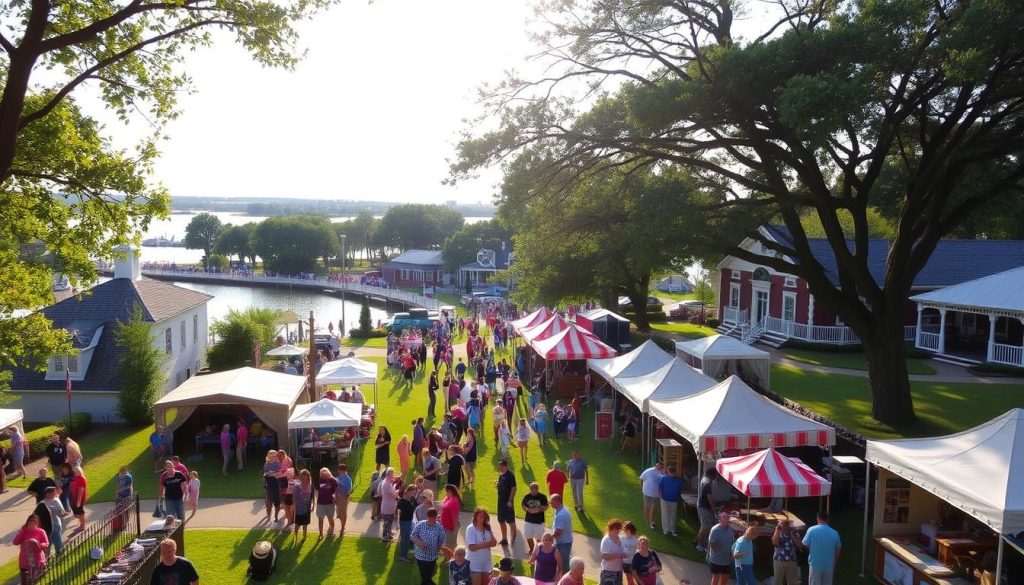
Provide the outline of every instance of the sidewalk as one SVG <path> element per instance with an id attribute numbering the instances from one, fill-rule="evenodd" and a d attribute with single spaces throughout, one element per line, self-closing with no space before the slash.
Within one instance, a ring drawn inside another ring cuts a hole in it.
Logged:
<path id="1" fill-rule="evenodd" d="M 226 530 L 230 529 L 253 530 L 264 530 L 274 527 L 266 522 L 262 500 L 200 499 L 200 510 L 188 524 L 188 529 Z M 0 565 L 17 557 L 18 549 L 10 544 L 17 530 L 34 507 L 34 499 L 23 491 L 12 490 L 0 496 L 0 543 Z M 706 585 L 710 582 L 706 565 L 658 551 L 664 567 L 663 578 L 665 585 L 676 585 L 682 577 L 689 579 L 693 585 Z M 346 534 L 375 539 L 380 539 L 380 522 L 370 522 L 370 504 L 358 503 L 350 505 Z M 575 533 L 572 553 L 584 559 L 587 576 L 596 580 L 600 569 L 599 539 Z M 505 553 L 520 559 L 527 557 L 525 540 L 522 536 L 522 522 L 518 520 L 517 525 L 520 535 L 515 544 L 506 548 Z M 101 503 L 93 505 L 87 504 L 87 522 L 102 515 L 112 507 L 112 503 Z M 141 505 L 142 520 L 146 520 L 157 503 L 152 500 L 142 500 Z M 462 532 L 458 541 L 463 544 L 464 528 L 471 523 L 472 513 L 463 512 L 461 519 Z M 494 547 L 493 554 L 502 554 L 501 547 Z M 78 523 L 72 520 L 66 534 Z M 315 522 L 310 528 L 312 533 L 316 534 Z M 679 547 L 689 545 L 680 540 Z"/>

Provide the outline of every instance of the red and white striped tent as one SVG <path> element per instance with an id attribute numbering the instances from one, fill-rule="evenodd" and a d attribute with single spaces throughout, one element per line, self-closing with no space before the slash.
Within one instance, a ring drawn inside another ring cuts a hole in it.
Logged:
<path id="1" fill-rule="evenodd" d="M 771 448 L 737 457 L 719 459 L 716 463 L 716 467 L 721 476 L 734 486 L 742 493 L 750 497 L 783 498 L 825 496 L 830 493 L 830 483 L 797 458 L 786 457 Z"/>
<path id="2" fill-rule="evenodd" d="M 534 326 L 520 330 L 522 336 L 528 343 L 537 340 L 546 339 L 567 329 L 572 325 L 557 313 L 553 313 L 546 321 Z"/>
<path id="3" fill-rule="evenodd" d="M 512 321 L 513 328 L 520 333 L 525 329 L 538 325 L 550 319 L 554 313 L 545 306 L 543 306 L 538 309 L 519 319 Z"/>
<path id="4" fill-rule="evenodd" d="M 545 338 L 535 338 L 530 341 L 530 345 L 545 361 L 570 360 L 575 360 L 616 357 L 617 351 L 605 344 L 591 334 L 574 325 L 569 325 L 567 328 L 555 334 Z"/>

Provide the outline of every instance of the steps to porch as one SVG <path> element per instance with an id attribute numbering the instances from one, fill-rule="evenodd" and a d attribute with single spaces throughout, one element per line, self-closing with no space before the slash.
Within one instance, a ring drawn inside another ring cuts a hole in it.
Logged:
<path id="1" fill-rule="evenodd" d="M 781 347 L 789 338 L 780 333 L 757 328 L 751 328 L 743 324 L 739 325 L 729 324 L 723 324 L 716 328 L 717 333 L 735 338 L 749 344 L 759 342 L 765 345 L 775 348 Z"/>

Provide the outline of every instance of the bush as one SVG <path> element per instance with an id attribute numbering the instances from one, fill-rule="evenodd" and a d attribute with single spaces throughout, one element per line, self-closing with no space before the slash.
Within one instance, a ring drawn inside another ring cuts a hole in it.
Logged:
<path id="1" fill-rule="evenodd" d="M 71 426 L 72 430 L 76 436 L 80 436 L 90 431 L 92 427 L 92 417 L 90 413 L 84 412 L 72 413 L 71 418 L 72 425 Z M 68 428 L 67 417 L 63 417 L 53 424 L 60 427 L 62 434 L 66 433 Z"/>
<path id="2" fill-rule="evenodd" d="M 708 318 L 705 323 L 706 326 L 710 328 L 715 329 L 721 325 L 720 319 L 714 318 Z"/>
<path id="3" fill-rule="evenodd" d="M 29 446 L 29 454 L 33 459 L 43 455 L 53 433 L 56 432 L 63 437 L 67 437 L 67 417 L 48 425 L 26 432 L 25 436 Z M 72 413 L 73 430 L 76 437 L 80 437 L 85 434 L 91 429 L 92 419 L 90 413 Z M 10 439 L 3 439 L 0 443 L 5 449 L 10 449 Z"/>
<path id="4" fill-rule="evenodd" d="M 785 348 L 800 349 L 832 353 L 858 353 L 863 351 L 863 346 L 861 343 L 841 345 L 809 341 L 791 338 L 784 343 L 781 347 Z"/>
<path id="5" fill-rule="evenodd" d="M 362 337 L 366 338 L 371 336 L 372 328 L 373 330 L 368 298 L 364 296 L 360 311 L 359 322 L 359 330 Z"/>
<path id="6" fill-rule="evenodd" d="M 366 334 L 359 328 L 354 328 L 349 330 L 349 337 L 355 339 L 359 339 L 380 338 L 387 337 L 388 333 L 387 328 L 376 328 L 372 329 Z"/>
<path id="7" fill-rule="evenodd" d="M 209 266 L 211 268 L 215 268 L 223 270 L 228 268 L 230 264 L 228 257 L 222 254 L 211 254 L 208 260 Z"/>
<path id="8" fill-rule="evenodd" d="M 980 376 L 991 375 L 1011 377 L 1024 377 L 1024 368 L 1014 366 L 1006 364 L 987 362 L 968 368 L 969 373 Z"/>

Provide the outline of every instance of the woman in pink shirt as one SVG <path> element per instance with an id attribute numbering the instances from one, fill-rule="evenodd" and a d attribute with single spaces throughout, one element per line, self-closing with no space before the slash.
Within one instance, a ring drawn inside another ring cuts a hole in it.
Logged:
<path id="1" fill-rule="evenodd" d="M 460 525 L 459 520 L 459 516 L 461 508 L 461 499 L 459 493 L 458 488 L 451 484 L 444 486 L 445 496 L 441 504 L 440 523 L 446 534 L 446 545 L 450 548 L 454 549 L 457 544 L 457 537 Z"/>
<path id="2" fill-rule="evenodd" d="M 13 541 L 14 546 L 20 545 L 19 559 L 20 579 L 21 585 L 29 585 L 35 582 L 42 574 L 46 561 L 46 551 L 49 545 L 48 535 L 40 528 L 38 515 L 32 514 L 28 518 L 23 527 L 17 533 Z"/>
<path id="3" fill-rule="evenodd" d="M 400 469 L 402 479 L 406 476 L 410 467 L 410 451 L 411 445 L 408 435 L 403 435 L 398 443 L 396 448 L 399 459 Z"/>
<path id="4" fill-rule="evenodd" d="M 232 452 L 232 439 L 229 424 L 224 424 L 220 436 L 220 444 L 223 462 L 222 467 L 222 475 L 227 475 L 227 468 Z"/>

